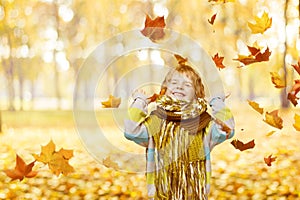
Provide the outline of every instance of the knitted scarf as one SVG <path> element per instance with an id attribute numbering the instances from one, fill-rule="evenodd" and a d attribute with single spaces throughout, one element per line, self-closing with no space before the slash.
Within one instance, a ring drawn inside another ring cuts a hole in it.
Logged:
<path id="1" fill-rule="evenodd" d="M 206 105 L 204 99 L 199 99 L 195 102 L 191 103 L 175 100 L 167 96 L 162 96 L 156 101 L 157 105 L 157 109 L 151 113 L 161 119 L 161 124 L 160 131 L 152 136 L 155 144 L 156 154 L 154 158 L 155 168 L 154 174 L 155 194 L 155 199 L 193 199 L 197 200 L 206 199 L 205 184 L 206 177 L 205 168 L 205 153 L 203 143 L 204 131 L 211 119 L 211 117 L 206 111 Z"/>

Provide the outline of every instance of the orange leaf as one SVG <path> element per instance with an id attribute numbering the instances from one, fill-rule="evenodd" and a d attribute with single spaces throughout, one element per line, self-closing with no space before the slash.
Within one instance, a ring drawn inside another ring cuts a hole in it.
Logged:
<path id="1" fill-rule="evenodd" d="M 178 64 L 183 65 L 185 65 L 188 60 L 187 58 L 183 58 L 183 57 L 177 54 L 174 54 L 175 57 L 178 63 Z"/>
<path id="2" fill-rule="evenodd" d="M 155 102 L 158 97 L 165 94 L 166 90 L 166 88 L 162 88 L 159 94 L 154 93 L 151 97 L 148 98 L 146 98 L 150 100 L 150 102 Z"/>
<path id="3" fill-rule="evenodd" d="M 225 67 L 222 62 L 223 62 L 224 58 L 225 57 L 219 57 L 218 53 L 213 56 L 215 57 L 212 57 L 212 58 L 215 63 L 217 68 L 219 68 L 219 70 L 225 68 Z"/>
<path id="4" fill-rule="evenodd" d="M 249 142 L 245 144 L 239 140 L 237 139 L 235 139 L 231 141 L 231 144 L 237 149 L 241 151 L 243 151 L 249 149 L 254 148 L 255 145 L 254 140 L 254 139 Z"/>
<path id="5" fill-rule="evenodd" d="M 271 80 L 272 82 L 275 86 L 275 88 L 282 88 L 286 87 L 285 81 L 281 78 L 277 72 L 270 72 L 271 76 Z"/>
<path id="6" fill-rule="evenodd" d="M 216 15 L 218 14 L 214 14 L 209 20 L 208 18 L 208 22 L 212 25 L 213 25 L 216 18 Z"/>
<path id="7" fill-rule="evenodd" d="M 268 47 L 267 48 L 262 54 L 261 51 L 261 50 L 257 48 L 248 46 L 248 50 L 249 50 L 251 54 L 247 56 L 243 55 L 238 55 L 238 58 L 232 60 L 236 60 L 244 64 L 245 65 L 247 65 L 258 62 L 268 61 L 271 54 Z"/>
<path id="8" fill-rule="evenodd" d="M 275 161 L 277 157 L 272 157 L 272 154 L 267 157 L 264 157 L 264 162 L 269 166 L 271 166 L 271 163 Z"/>
<path id="9" fill-rule="evenodd" d="M 102 103 L 103 107 L 108 108 L 116 108 L 120 105 L 121 101 L 121 98 L 117 98 L 112 95 L 109 95 L 109 99 L 106 101 L 101 102 L 101 105 Z"/>
<path id="10" fill-rule="evenodd" d="M 34 165 L 35 161 L 34 161 L 27 165 L 26 164 L 21 157 L 19 157 L 16 153 L 16 165 L 14 170 L 4 170 L 4 171 L 8 177 L 12 178 L 11 182 L 12 181 L 18 179 L 21 181 L 25 178 L 23 177 L 31 178 L 36 176 L 38 172 L 36 171 L 32 171 L 32 169 Z"/>
<path id="11" fill-rule="evenodd" d="M 148 37 L 150 40 L 154 42 L 161 39 L 165 36 L 164 29 L 166 25 L 165 22 L 164 16 L 160 17 L 156 17 L 154 20 L 152 19 L 147 15 L 146 14 L 145 26 L 143 30 L 141 32 L 144 36 Z"/>
<path id="12" fill-rule="evenodd" d="M 33 155 L 36 160 L 36 161 L 41 162 L 48 165 L 49 169 L 57 176 L 61 173 L 65 175 L 70 174 L 68 173 L 74 172 L 74 169 L 68 162 L 71 157 L 73 157 L 73 150 L 66 150 L 62 148 L 57 152 L 56 150 L 55 152 L 55 145 L 52 140 L 45 146 L 42 146 L 40 155 L 34 154 Z"/>
<path id="13" fill-rule="evenodd" d="M 258 103 L 257 103 L 253 101 L 248 100 L 248 104 L 254 109 L 261 114 L 263 114 L 264 111 L 263 108 L 260 108 Z"/>
<path id="14" fill-rule="evenodd" d="M 297 64 L 292 64 L 292 67 L 296 70 L 299 75 L 300 75 L 300 59 Z"/>
<path id="15" fill-rule="evenodd" d="M 295 80 L 294 79 L 295 83 L 292 88 L 290 92 L 288 94 L 288 100 L 290 100 L 295 107 L 298 103 L 299 97 L 296 96 L 300 90 L 300 80 Z"/>
<path id="16" fill-rule="evenodd" d="M 266 112 L 264 121 L 268 124 L 276 128 L 281 129 L 283 128 L 283 121 L 278 115 L 278 110 L 275 110 L 271 112 L 269 113 L 270 112 Z"/>
<path id="17" fill-rule="evenodd" d="M 293 126 L 297 131 L 300 131 L 300 116 L 296 114 L 294 116 L 295 124 L 294 122 Z"/>
<path id="18" fill-rule="evenodd" d="M 105 160 L 104 158 L 102 162 L 104 166 L 108 168 L 112 168 L 116 170 L 119 170 L 120 169 L 117 163 L 111 160 L 110 156 L 106 157 Z"/>

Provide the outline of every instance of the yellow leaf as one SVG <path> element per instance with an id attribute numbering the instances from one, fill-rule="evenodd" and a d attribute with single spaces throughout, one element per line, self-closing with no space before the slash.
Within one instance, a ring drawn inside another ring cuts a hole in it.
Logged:
<path id="1" fill-rule="evenodd" d="M 109 155 L 108 157 L 107 157 L 102 161 L 103 165 L 109 168 L 114 168 L 112 169 L 119 170 L 120 169 L 117 163 L 111 160 Z"/>
<path id="2" fill-rule="evenodd" d="M 295 124 L 294 122 L 293 126 L 297 131 L 300 131 L 300 116 L 296 114 L 294 116 Z"/>
<path id="3" fill-rule="evenodd" d="M 253 101 L 248 100 L 248 104 L 254 109 L 261 114 L 263 114 L 264 111 L 263 108 L 260 108 L 258 103 L 257 103 Z"/>
<path id="4" fill-rule="evenodd" d="M 268 13 L 264 12 L 262 16 L 260 17 L 255 16 L 255 24 L 248 22 L 248 25 L 251 30 L 253 34 L 261 33 L 261 34 L 265 32 L 267 29 L 271 27 L 272 23 L 272 18 L 269 18 Z"/>
<path id="5" fill-rule="evenodd" d="M 276 128 L 281 129 L 283 128 L 283 121 L 278 115 L 278 110 L 275 110 L 271 112 L 269 113 L 270 112 L 266 112 L 264 121 L 268 124 Z"/>
<path id="6" fill-rule="evenodd" d="M 102 105 L 106 108 L 111 108 L 109 107 L 116 108 L 120 105 L 121 101 L 121 98 L 117 98 L 112 95 L 109 95 L 109 99 L 106 101 L 101 102 Z"/>
<path id="7" fill-rule="evenodd" d="M 266 136 L 270 136 L 274 134 L 276 131 L 271 131 L 267 133 Z"/>
<path id="8" fill-rule="evenodd" d="M 275 88 L 282 88 L 286 87 L 285 81 L 281 78 L 277 72 L 270 72 L 271 76 L 271 80 L 272 82 L 275 86 Z"/>

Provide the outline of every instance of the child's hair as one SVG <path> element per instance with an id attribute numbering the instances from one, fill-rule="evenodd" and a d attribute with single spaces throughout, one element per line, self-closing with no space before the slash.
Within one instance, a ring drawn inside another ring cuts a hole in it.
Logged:
<path id="1" fill-rule="evenodd" d="M 179 64 L 178 66 L 170 70 L 167 74 L 163 82 L 161 87 L 161 91 L 166 90 L 167 88 L 167 84 L 171 79 L 175 71 L 176 71 L 187 76 L 188 78 L 192 80 L 192 83 L 195 90 L 195 94 L 197 98 L 204 98 L 205 96 L 204 86 L 199 75 L 191 66 L 184 64 Z"/>

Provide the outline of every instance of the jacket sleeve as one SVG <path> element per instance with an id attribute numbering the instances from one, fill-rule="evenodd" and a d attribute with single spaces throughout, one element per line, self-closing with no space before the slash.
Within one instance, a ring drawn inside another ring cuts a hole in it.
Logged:
<path id="1" fill-rule="evenodd" d="M 129 118 L 124 121 L 124 137 L 142 146 L 147 147 L 148 145 L 148 134 L 146 126 L 145 127 L 144 122 L 147 116 L 147 102 L 146 97 L 142 94 L 136 94 L 134 97 L 134 101 L 130 107 L 128 111 L 128 117 Z"/>
<path id="2" fill-rule="evenodd" d="M 227 139 L 229 139 L 233 137 L 235 130 L 234 131 L 235 125 L 234 118 L 229 108 L 225 105 L 224 100 L 224 99 L 220 97 L 216 97 L 211 99 L 209 103 L 212 109 L 212 113 L 213 117 L 221 121 L 228 126 L 231 130 L 228 136 L 225 131 L 222 130 L 222 126 L 218 124 L 214 121 L 211 122 L 210 127 L 210 139 L 209 144 L 211 150 L 214 146 L 215 146 L 223 142 Z"/>

